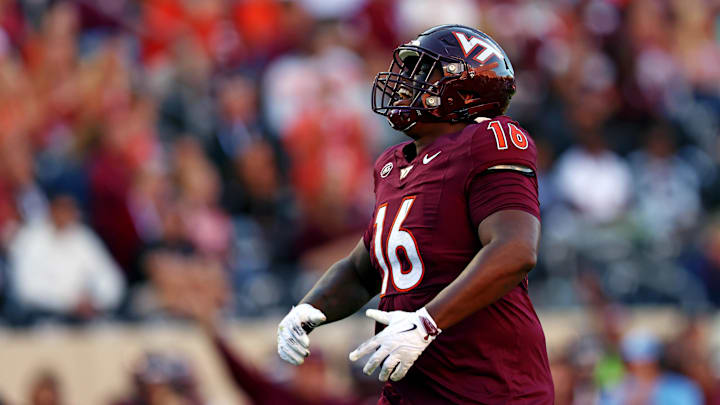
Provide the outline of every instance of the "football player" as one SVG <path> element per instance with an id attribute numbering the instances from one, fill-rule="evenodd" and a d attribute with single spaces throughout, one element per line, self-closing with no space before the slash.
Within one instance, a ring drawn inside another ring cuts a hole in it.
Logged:
<path id="1" fill-rule="evenodd" d="M 365 313 L 377 322 L 376 334 L 349 354 L 352 362 L 369 355 L 364 370 L 368 375 L 379 369 L 379 380 L 386 381 L 379 404 L 553 404 L 553 390 L 543 331 L 528 295 L 527 273 L 535 266 L 540 229 L 535 146 L 526 131 L 504 113 L 515 91 L 514 72 L 506 53 L 491 37 L 475 29 L 456 24 L 433 27 L 394 51 L 390 69 L 375 76 L 371 108 L 386 117 L 392 127 L 403 132 L 412 139 L 388 149 L 376 161 L 374 173 L 376 203 L 373 216 L 360 242 L 348 256 L 335 263 L 278 326 L 278 354 L 286 361 L 299 365 L 309 353 L 309 333 L 314 327 L 348 317 L 380 293 L 380 306 Z"/>

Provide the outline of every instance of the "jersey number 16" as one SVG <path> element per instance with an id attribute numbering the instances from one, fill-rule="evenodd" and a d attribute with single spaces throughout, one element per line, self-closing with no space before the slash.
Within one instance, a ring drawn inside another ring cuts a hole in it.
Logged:
<path id="1" fill-rule="evenodd" d="M 387 239 L 383 242 L 383 231 L 388 207 L 387 203 L 380 205 L 377 211 L 374 226 L 373 250 L 377 261 L 383 272 L 382 286 L 380 293 L 382 297 L 386 292 L 389 278 L 398 292 L 407 291 L 417 286 L 422 279 L 424 272 L 424 264 L 420 255 L 417 242 L 409 230 L 401 227 L 409 214 L 415 200 L 415 195 L 404 198 L 395 216 Z M 403 266 L 400 259 L 401 250 L 410 265 Z"/>
<path id="2" fill-rule="evenodd" d="M 505 132 L 500 121 L 494 120 L 489 123 L 487 128 L 491 130 L 495 137 L 497 148 L 500 150 L 508 149 L 508 144 Z M 517 126 L 512 123 L 508 123 L 508 127 L 510 134 L 510 139 L 514 146 L 520 149 L 526 149 L 528 146 L 528 140 L 526 136 Z"/>

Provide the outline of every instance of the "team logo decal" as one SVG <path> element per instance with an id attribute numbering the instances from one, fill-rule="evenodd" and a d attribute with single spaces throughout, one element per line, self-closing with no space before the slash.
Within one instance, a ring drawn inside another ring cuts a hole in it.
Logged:
<path id="1" fill-rule="evenodd" d="M 463 32 L 452 32 L 457 39 L 466 57 L 479 46 L 481 50 L 473 59 L 484 64 L 492 55 L 496 55 L 500 61 L 504 59 L 503 53 L 496 45 L 489 41 L 475 36 L 467 37 Z"/>
<path id="2" fill-rule="evenodd" d="M 400 178 L 401 180 L 405 178 L 413 168 L 414 166 L 415 165 L 410 165 L 409 167 L 403 168 L 400 169 Z"/>
<path id="3" fill-rule="evenodd" d="M 389 175 L 393 168 L 393 163 L 391 162 L 389 162 L 385 165 L 384 165 L 380 173 L 381 178 L 385 178 Z"/>

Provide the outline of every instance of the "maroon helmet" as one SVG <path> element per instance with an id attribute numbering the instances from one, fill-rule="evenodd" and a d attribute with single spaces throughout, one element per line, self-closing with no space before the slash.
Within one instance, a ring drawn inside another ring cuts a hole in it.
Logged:
<path id="1" fill-rule="evenodd" d="M 395 49 L 389 71 L 378 73 L 374 82 L 371 102 L 373 111 L 386 117 L 394 129 L 405 131 L 418 122 L 451 122 L 470 121 L 479 116 L 493 117 L 504 113 L 516 88 L 513 69 L 509 59 L 500 46 L 491 38 L 481 31 L 461 25 L 441 25 L 425 31 L 415 39 Z M 436 69 L 441 69 L 442 78 L 432 83 L 427 80 Z"/>

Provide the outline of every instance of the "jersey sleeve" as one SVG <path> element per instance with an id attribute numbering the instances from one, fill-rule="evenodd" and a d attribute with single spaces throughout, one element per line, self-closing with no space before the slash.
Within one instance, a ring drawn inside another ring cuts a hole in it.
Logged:
<path id="1" fill-rule="evenodd" d="M 491 120 L 487 120 L 475 125 L 470 141 L 469 152 L 469 160 L 471 164 L 471 176 L 479 174 L 497 165 L 517 165 L 527 167 L 536 173 L 536 165 L 537 151 L 533 140 L 524 129 L 520 127 L 518 123 L 505 116 L 500 116 Z"/>
<path id="2" fill-rule="evenodd" d="M 468 205 L 470 216 L 475 229 L 483 220 L 493 213 L 504 210 L 519 210 L 527 212 L 540 219 L 540 211 L 538 198 L 536 178 L 512 171 L 501 171 L 497 172 L 490 172 L 476 176 L 470 183 L 468 197 Z"/>
<path id="3" fill-rule="evenodd" d="M 470 170 L 466 183 L 466 192 L 470 217 L 475 228 L 486 218 L 497 211 L 512 209 L 525 211 L 540 219 L 540 211 L 538 193 L 535 145 L 531 137 L 515 122 L 503 116 L 479 123 L 472 135 L 469 151 Z"/>

